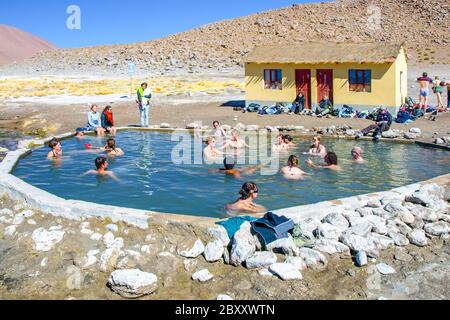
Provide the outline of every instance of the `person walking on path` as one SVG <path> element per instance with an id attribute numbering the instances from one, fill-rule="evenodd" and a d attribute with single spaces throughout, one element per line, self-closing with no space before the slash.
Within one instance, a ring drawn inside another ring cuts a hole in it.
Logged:
<path id="1" fill-rule="evenodd" d="M 137 98 L 136 102 L 138 103 L 140 112 L 141 127 L 148 127 L 149 125 L 149 114 L 150 102 L 152 97 L 152 93 L 150 88 L 149 88 L 147 83 L 143 82 L 137 92 Z"/>
<path id="2" fill-rule="evenodd" d="M 417 79 L 418 84 L 419 82 L 420 90 L 420 97 L 419 108 L 423 108 L 424 110 L 424 114 L 426 113 L 428 105 L 429 89 L 429 84 L 434 82 L 433 81 L 428 75 L 425 71 L 422 76 Z"/>

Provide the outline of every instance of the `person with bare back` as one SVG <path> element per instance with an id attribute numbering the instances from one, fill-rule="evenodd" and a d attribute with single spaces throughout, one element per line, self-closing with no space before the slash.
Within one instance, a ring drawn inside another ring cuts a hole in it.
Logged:
<path id="1" fill-rule="evenodd" d="M 424 115 L 426 112 L 428 104 L 429 90 L 429 85 L 434 82 L 433 81 L 428 75 L 425 71 L 422 76 L 417 79 L 418 84 L 419 82 L 420 90 L 420 97 L 419 108 L 423 108 L 424 110 Z"/>

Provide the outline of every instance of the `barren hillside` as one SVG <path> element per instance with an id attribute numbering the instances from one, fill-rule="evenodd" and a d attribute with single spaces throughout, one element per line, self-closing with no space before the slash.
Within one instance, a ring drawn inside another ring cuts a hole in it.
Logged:
<path id="1" fill-rule="evenodd" d="M 136 61 L 139 74 L 175 74 L 242 71 L 242 57 L 256 46 L 268 44 L 314 41 L 361 42 L 373 41 L 390 42 L 395 41 L 404 42 L 407 48 L 411 63 L 438 64 L 448 64 L 450 60 L 449 53 L 450 41 L 448 37 L 450 4 L 446 1 L 436 0 L 380 0 L 372 2 L 365 0 L 339 0 L 335 2 L 298 5 L 215 23 L 153 41 L 124 45 L 104 46 L 46 52 L 23 63 L 4 67 L 0 72 L 4 74 L 116 74 L 126 73 L 127 61 Z"/>
<path id="2" fill-rule="evenodd" d="M 12 63 L 16 61 L 20 61 L 32 57 L 38 53 L 43 51 L 54 50 L 54 46 L 49 43 L 48 42 L 33 35 L 16 28 L 4 25 L 0 25 L 0 65 L 5 64 Z"/>

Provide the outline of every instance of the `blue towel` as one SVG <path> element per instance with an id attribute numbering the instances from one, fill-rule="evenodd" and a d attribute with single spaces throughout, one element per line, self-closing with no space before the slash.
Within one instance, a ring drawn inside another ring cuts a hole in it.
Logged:
<path id="1" fill-rule="evenodd" d="M 286 238 L 288 237 L 288 232 L 294 228 L 294 224 L 293 220 L 289 219 L 284 216 L 278 216 L 271 212 L 269 212 L 264 216 L 265 217 L 252 222 L 251 223 L 253 231 L 257 233 L 262 241 L 264 246 L 265 245 L 269 244 L 279 239 Z"/>
<path id="2" fill-rule="evenodd" d="M 216 224 L 223 226 L 227 231 L 229 238 L 232 239 L 234 235 L 240 228 L 243 223 L 248 221 L 249 222 L 256 220 L 258 220 L 256 218 L 248 216 L 241 216 L 237 217 L 233 217 L 224 221 L 216 222 Z"/>

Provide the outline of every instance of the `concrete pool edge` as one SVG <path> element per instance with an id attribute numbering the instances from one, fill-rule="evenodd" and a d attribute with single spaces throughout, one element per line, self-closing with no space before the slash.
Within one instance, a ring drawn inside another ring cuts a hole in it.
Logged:
<path id="1" fill-rule="evenodd" d="M 95 217 L 105 219 L 109 218 L 114 222 L 121 221 L 140 228 L 147 229 L 150 223 L 179 223 L 202 227 L 212 226 L 221 219 L 209 217 L 164 213 L 122 207 L 103 205 L 95 203 L 76 200 L 64 199 L 31 185 L 11 174 L 20 159 L 32 152 L 32 148 L 45 145 L 51 138 L 42 139 L 26 140 L 19 142 L 20 149 L 8 152 L 6 156 L 0 164 L 0 195 L 6 195 L 15 200 L 23 201 L 28 205 L 47 214 L 79 221 L 84 218 Z M 450 184 L 450 173 L 432 179 L 385 191 L 348 197 L 339 199 L 281 209 L 272 211 L 278 214 L 287 216 L 295 221 L 313 217 L 319 219 L 331 212 L 359 207 L 366 204 L 370 200 L 380 199 L 386 197 L 398 199 L 402 198 L 418 189 L 422 185 L 435 183 L 442 186 Z M 120 127 L 119 130 L 134 130 L 168 132 L 176 130 L 188 130 L 171 128 L 163 129 L 128 127 Z M 74 136 L 73 132 L 55 136 L 60 139 L 66 139 Z"/>

